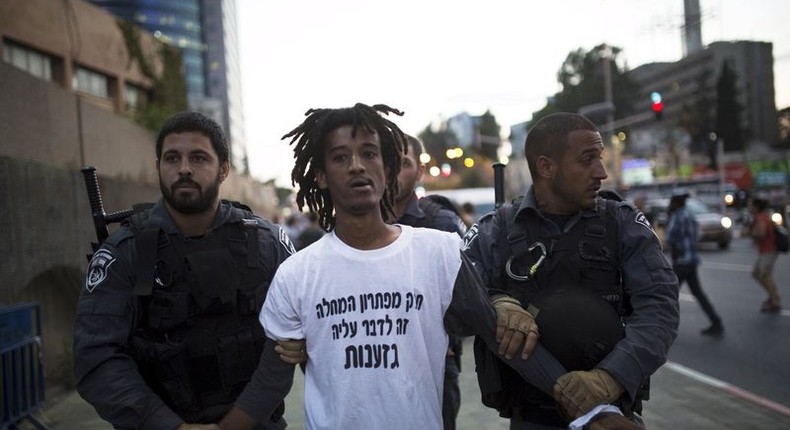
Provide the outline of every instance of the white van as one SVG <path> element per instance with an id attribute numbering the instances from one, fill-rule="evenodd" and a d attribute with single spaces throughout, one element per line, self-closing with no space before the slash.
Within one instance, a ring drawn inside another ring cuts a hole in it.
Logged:
<path id="1" fill-rule="evenodd" d="M 436 194 L 442 195 L 454 201 L 459 208 L 466 203 L 470 203 L 475 207 L 474 220 L 489 212 L 494 210 L 495 206 L 495 193 L 493 187 L 485 187 L 483 188 L 468 188 L 456 189 L 434 190 L 427 190 L 425 195 Z"/>

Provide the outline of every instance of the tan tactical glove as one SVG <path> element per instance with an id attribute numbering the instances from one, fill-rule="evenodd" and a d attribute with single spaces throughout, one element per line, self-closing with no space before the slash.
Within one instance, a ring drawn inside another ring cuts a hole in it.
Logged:
<path id="1" fill-rule="evenodd" d="M 523 342 L 523 347 L 521 356 L 524 360 L 531 354 L 538 340 L 539 336 L 538 327 L 532 314 L 523 308 L 517 299 L 506 296 L 497 296 L 492 301 L 497 314 L 497 325 L 496 338 L 499 343 L 499 354 L 503 355 L 509 359 L 519 350 Z"/>
<path id="2" fill-rule="evenodd" d="M 623 389 L 606 370 L 596 368 L 590 371 L 576 371 L 570 372 L 558 378 L 554 388 L 554 398 L 568 416 L 574 419 L 588 412 L 594 407 L 600 404 L 611 404 L 621 396 Z"/>

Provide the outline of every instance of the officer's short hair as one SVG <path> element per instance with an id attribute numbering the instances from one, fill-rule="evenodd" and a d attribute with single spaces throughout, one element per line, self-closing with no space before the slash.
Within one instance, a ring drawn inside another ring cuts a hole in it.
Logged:
<path id="1" fill-rule="evenodd" d="M 423 144 L 421 140 L 413 136 L 406 134 L 406 138 L 408 145 L 408 155 L 414 157 L 420 163 L 420 155 L 424 153 L 425 149 Z"/>
<path id="2" fill-rule="evenodd" d="M 566 149 L 567 135 L 573 131 L 586 130 L 598 132 L 597 127 L 587 118 L 578 114 L 566 112 L 561 112 L 548 115 L 540 119 L 530 128 L 525 141 L 525 154 L 533 179 L 537 173 L 536 161 L 539 156 L 547 156 L 554 160 L 558 159 Z"/>
<path id="3" fill-rule="evenodd" d="M 177 113 L 168 118 L 163 124 L 159 132 L 156 143 L 156 154 L 157 160 L 161 159 L 163 142 L 168 135 L 176 133 L 191 132 L 197 132 L 202 134 L 209 138 L 221 164 L 229 160 L 229 149 L 227 140 L 223 131 L 218 123 L 203 113 L 194 111 L 186 111 Z"/>

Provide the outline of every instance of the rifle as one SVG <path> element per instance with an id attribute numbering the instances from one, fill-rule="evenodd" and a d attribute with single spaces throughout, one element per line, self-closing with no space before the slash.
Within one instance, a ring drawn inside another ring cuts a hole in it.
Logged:
<path id="1" fill-rule="evenodd" d="M 495 203 L 495 208 L 501 207 L 505 202 L 504 178 L 504 174 L 505 164 L 497 162 L 493 164 L 494 174 L 494 181 Z"/>
<path id="2" fill-rule="evenodd" d="M 134 209 L 129 209 L 106 214 L 104 208 L 95 166 L 88 166 L 80 170 L 83 174 L 89 200 L 91 212 L 97 239 L 97 242 L 91 242 L 92 251 L 96 252 L 101 244 L 109 235 L 108 224 L 120 222 L 134 213 Z M 88 260 L 92 258 L 92 254 L 88 254 Z"/>

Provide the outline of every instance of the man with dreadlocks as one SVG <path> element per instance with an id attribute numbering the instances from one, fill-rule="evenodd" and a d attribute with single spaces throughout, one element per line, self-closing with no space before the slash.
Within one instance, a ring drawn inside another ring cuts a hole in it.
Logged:
<path id="1" fill-rule="evenodd" d="M 405 139 L 400 129 L 380 114 L 402 114 L 387 106 L 358 104 L 349 108 L 308 110 L 306 121 L 283 138 L 293 138 L 295 159 L 292 181 L 299 186 L 297 202 L 318 214 L 321 226 L 329 233 L 287 260 L 278 269 L 259 317 L 268 337 L 273 340 L 304 339 L 306 343 L 305 397 L 306 429 L 440 429 L 444 365 L 449 333 L 481 336 L 494 349 L 499 337 L 503 358 L 525 378 L 551 392 L 554 381 L 566 371 L 538 343 L 532 319 L 518 306 L 493 307 L 476 273 L 460 251 L 461 238 L 457 234 L 387 223 L 394 218 L 394 206 Z M 294 367 L 280 360 L 272 346 L 276 342 L 267 342 L 258 369 L 230 412 L 220 423 L 222 429 L 248 429 L 263 418 L 287 395 L 293 381 Z M 512 357 L 520 350 L 527 360 Z M 503 325 L 497 333 L 497 320 Z"/>

